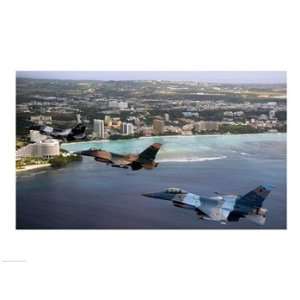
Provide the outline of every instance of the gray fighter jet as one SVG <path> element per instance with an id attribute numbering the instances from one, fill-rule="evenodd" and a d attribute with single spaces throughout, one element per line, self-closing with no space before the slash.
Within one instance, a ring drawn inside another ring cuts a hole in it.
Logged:
<path id="1" fill-rule="evenodd" d="M 240 218 L 245 218 L 257 224 L 262 225 L 265 223 L 266 219 L 267 209 L 263 208 L 262 206 L 265 199 L 269 194 L 271 190 L 271 186 L 262 186 L 262 185 L 242 196 L 240 195 L 221 195 L 217 193 L 217 195 L 212 197 L 203 197 L 183 190 L 178 188 L 169 188 L 164 191 L 156 193 L 151 193 L 143 194 L 143 196 L 171 201 L 176 207 L 185 208 L 195 210 L 198 215 L 201 219 L 217 221 L 222 223 L 231 222 L 236 222 L 240 220 Z"/>
<path id="2" fill-rule="evenodd" d="M 70 141 L 82 140 L 86 139 L 86 135 L 85 130 L 86 132 L 86 126 L 80 123 L 73 128 L 64 129 L 54 128 L 49 126 L 41 125 L 37 125 L 35 124 L 30 127 L 30 130 L 37 130 L 42 134 L 47 136 L 51 136 L 52 138 Z"/>

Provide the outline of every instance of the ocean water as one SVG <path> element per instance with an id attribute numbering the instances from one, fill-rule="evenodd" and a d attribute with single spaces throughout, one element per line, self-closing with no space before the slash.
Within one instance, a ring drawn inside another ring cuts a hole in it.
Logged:
<path id="1" fill-rule="evenodd" d="M 138 153 L 156 141 L 163 144 L 157 158 L 160 163 L 158 168 L 151 170 L 132 171 L 128 169 L 113 168 L 94 161 L 92 157 L 84 157 L 82 162 L 75 162 L 62 169 L 51 169 L 40 171 L 31 171 L 17 175 L 17 208 L 16 223 L 18 229 L 282 229 L 286 228 L 286 134 L 282 133 L 268 134 L 230 135 L 154 137 L 129 140 L 63 144 L 62 148 L 72 152 L 95 147 L 118 153 Z M 171 202 L 143 197 L 143 193 L 160 191 L 170 187 L 179 187 L 194 193 L 210 197 L 215 192 L 233 194 L 244 194 L 261 184 L 271 184 L 275 187 L 263 205 L 269 210 L 266 225 L 260 226 L 245 220 L 226 224 L 205 220 L 200 220 L 193 211 L 174 207 Z"/>

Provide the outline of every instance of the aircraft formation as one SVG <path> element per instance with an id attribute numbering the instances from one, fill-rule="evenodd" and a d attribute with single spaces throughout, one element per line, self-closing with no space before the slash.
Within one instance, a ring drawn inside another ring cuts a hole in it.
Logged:
<path id="1" fill-rule="evenodd" d="M 164 191 L 151 193 L 146 193 L 142 196 L 156 198 L 172 202 L 174 206 L 181 208 L 190 209 L 194 210 L 200 219 L 216 221 L 223 223 L 230 222 L 236 222 L 243 218 L 263 226 L 266 220 L 267 209 L 262 207 L 264 201 L 271 191 L 271 186 L 264 186 L 260 185 L 255 189 L 242 196 L 240 195 L 218 195 L 210 197 L 202 196 L 188 192 L 179 188 L 169 188 Z M 145 169 L 149 170 L 158 167 L 159 163 L 155 162 L 156 156 L 163 144 L 158 143 L 154 143 L 139 154 L 130 154 L 124 155 L 93 148 L 75 153 L 80 155 L 93 157 L 96 162 L 100 162 L 115 167 L 127 169 L 130 168 L 134 171 Z M 39 130 L 41 134 L 68 141 L 79 140 L 86 139 L 85 126 L 77 123 L 76 127 L 68 129 L 56 129 L 48 126 L 38 125 L 31 126 L 31 129 Z"/>
<path id="2" fill-rule="evenodd" d="M 200 219 L 216 221 L 223 223 L 232 222 L 236 222 L 243 218 L 260 225 L 264 225 L 266 220 L 267 210 L 262 207 L 264 201 L 271 191 L 271 186 L 260 186 L 244 195 L 218 195 L 210 197 L 202 196 L 188 192 L 179 188 L 169 188 L 164 191 L 151 193 L 146 193 L 142 196 L 156 198 L 172 202 L 174 206 L 181 208 L 190 209 L 194 210 Z M 94 157 L 95 161 L 109 164 L 113 167 L 126 168 L 130 167 L 134 170 L 147 169 L 153 169 L 159 165 L 155 162 L 155 158 L 162 145 L 156 142 L 139 154 L 135 154 L 123 155 L 105 151 L 100 149 L 91 149 L 75 153 L 82 155 Z"/>

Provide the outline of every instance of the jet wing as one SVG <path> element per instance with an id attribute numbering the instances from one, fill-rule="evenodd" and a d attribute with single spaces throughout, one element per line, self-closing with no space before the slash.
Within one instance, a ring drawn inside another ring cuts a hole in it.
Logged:
<path id="1" fill-rule="evenodd" d="M 66 137 L 67 136 L 71 133 L 71 129 L 66 129 L 61 131 L 55 130 L 52 132 L 52 136 L 62 137 Z"/>
<path id="2" fill-rule="evenodd" d="M 198 205 L 197 210 L 207 216 L 211 219 L 216 221 L 220 221 L 221 220 L 226 219 L 232 210 L 232 208 L 226 205 L 224 201 L 224 200 L 209 198 L 202 198 L 201 196 L 199 207 Z"/>
<path id="3" fill-rule="evenodd" d="M 123 166 L 130 165 L 137 157 L 133 155 L 122 155 L 114 153 L 110 153 L 111 155 L 111 159 L 110 159 L 113 164 Z"/>
<path id="4" fill-rule="evenodd" d="M 211 204 L 210 199 L 207 199 L 191 193 L 187 193 L 187 194 L 183 196 L 179 195 L 180 196 L 178 200 L 175 198 L 173 201 L 175 205 L 180 206 L 180 205 L 187 206 L 194 208 L 197 212 L 199 214 L 205 215 L 206 217 L 213 218 L 214 216 L 213 210 L 218 206 L 218 201 L 214 201 L 213 199 Z"/>
<path id="5" fill-rule="evenodd" d="M 111 164 L 115 167 L 127 167 L 131 165 L 137 158 L 139 156 L 133 155 L 122 155 L 114 153 L 99 149 L 88 149 L 90 150 L 81 151 L 80 154 L 83 155 L 90 156 L 94 157 L 96 161 Z"/>
<path id="6" fill-rule="evenodd" d="M 52 127 L 46 126 L 44 127 L 40 130 L 41 132 L 42 133 L 48 135 L 52 134 L 54 130 L 53 129 Z"/>
<path id="7" fill-rule="evenodd" d="M 131 162 L 126 156 L 117 154 L 115 153 L 107 152 L 102 150 L 100 151 L 95 151 L 92 156 L 93 156 L 100 161 L 104 162 L 103 161 L 103 160 L 108 162 L 116 166 L 126 166 L 130 164 L 131 164 Z"/>

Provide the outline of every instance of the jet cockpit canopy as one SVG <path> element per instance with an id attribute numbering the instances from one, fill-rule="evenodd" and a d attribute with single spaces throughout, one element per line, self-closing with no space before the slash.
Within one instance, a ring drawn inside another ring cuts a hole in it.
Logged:
<path id="1" fill-rule="evenodd" d="M 179 188 L 171 188 L 173 187 L 169 188 L 164 192 L 171 194 L 185 194 L 188 192 Z"/>

